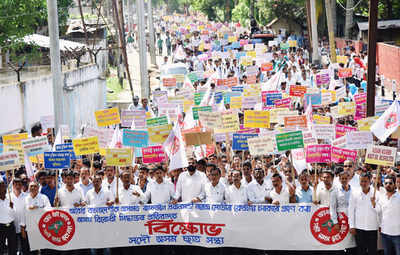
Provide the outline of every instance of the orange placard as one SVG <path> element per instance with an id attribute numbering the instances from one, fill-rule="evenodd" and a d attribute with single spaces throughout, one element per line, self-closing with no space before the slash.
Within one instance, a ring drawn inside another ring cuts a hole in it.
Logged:
<path id="1" fill-rule="evenodd" d="M 285 127 L 296 127 L 307 128 L 307 119 L 305 115 L 300 115 L 302 116 L 288 116 L 284 117 L 284 123 Z"/>
<path id="2" fill-rule="evenodd" d="M 176 78 L 163 78 L 162 80 L 164 88 L 165 87 L 175 87 L 176 85 Z"/>
<path id="3" fill-rule="evenodd" d="M 306 86 L 296 85 L 290 85 L 290 93 L 289 91 L 290 96 L 292 96 L 303 97 L 307 90 L 307 87 Z"/>
<path id="4" fill-rule="evenodd" d="M 350 68 L 341 68 L 338 70 L 338 74 L 339 78 L 348 78 L 352 76 L 352 69 Z"/>
<path id="5" fill-rule="evenodd" d="M 273 69 L 273 64 L 269 62 L 267 63 L 263 63 L 261 66 L 261 70 L 264 71 L 272 71 Z"/>
<path id="6" fill-rule="evenodd" d="M 256 75 L 249 75 L 247 78 L 247 84 L 256 84 Z"/>
<path id="7" fill-rule="evenodd" d="M 238 85 L 238 81 L 237 77 L 231 77 L 224 80 L 224 85 L 230 87 L 236 86 Z"/>

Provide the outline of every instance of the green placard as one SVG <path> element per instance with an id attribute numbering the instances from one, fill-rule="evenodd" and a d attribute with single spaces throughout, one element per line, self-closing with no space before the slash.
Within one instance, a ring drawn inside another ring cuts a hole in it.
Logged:
<path id="1" fill-rule="evenodd" d="M 287 50 L 289 48 L 289 44 L 287 43 L 281 43 L 280 45 L 280 49 L 285 50 Z"/>
<path id="2" fill-rule="evenodd" d="M 159 117 L 148 119 L 146 121 L 147 127 L 155 126 L 166 125 L 168 124 L 168 121 L 167 116 L 161 116 L 163 117 Z"/>
<path id="3" fill-rule="evenodd" d="M 192 72 L 188 74 L 188 76 L 189 80 L 193 83 L 199 80 L 198 79 L 198 78 L 196 73 L 194 72 Z"/>
<path id="4" fill-rule="evenodd" d="M 196 105 L 200 105 L 201 102 L 205 94 L 205 92 L 196 92 L 198 93 L 194 93 L 194 104 Z"/>
<path id="5" fill-rule="evenodd" d="M 276 142 L 278 151 L 283 151 L 295 149 L 300 148 L 304 148 L 303 138 L 302 131 L 293 131 L 295 132 L 290 132 L 278 134 L 276 136 Z"/>
<path id="6" fill-rule="evenodd" d="M 199 107 L 193 107 L 192 110 L 193 114 L 193 118 L 194 120 L 198 120 L 199 119 L 198 112 L 201 111 L 211 112 L 212 111 L 212 107 L 210 106 L 203 106 Z"/>

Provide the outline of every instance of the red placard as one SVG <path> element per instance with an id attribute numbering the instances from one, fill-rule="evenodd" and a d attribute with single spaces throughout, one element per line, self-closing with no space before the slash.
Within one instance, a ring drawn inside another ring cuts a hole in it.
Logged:
<path id="1" fill-rule="evenodd" d="M 292 96 L 303 97 L 307 90 L 307 87 L 299 85 L 290 85 L 290 93 L 289 91 L 290 96 Z"/>
<path id="2" fill-rule="evenodd" d="M 261 70 L 264 71 L 272 71 L 273 69 L 273 64 L 269 62 L 265 63 L 264 62 L 261 66 Z"/>
<path id="3" fill-rule="evenodd" d="M 176 78 L 163 78 L 162 80 L 164 88 L 165 87 L 175 87 L 176 85 Z"/>
<path id="4" fill-rule="evenodd" d="M 350 68 L 341 68 L 338 70 L 338 74 L 339 78 L 348 78 L 352 76 L 352 69 Z"/>

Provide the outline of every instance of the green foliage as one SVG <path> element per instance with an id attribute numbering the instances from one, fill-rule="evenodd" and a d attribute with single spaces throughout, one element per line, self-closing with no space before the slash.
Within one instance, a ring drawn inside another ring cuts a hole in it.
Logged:
<path id="1" fill-rule="evenodd" d="M 249 26 L 250 13 L 249 2 L 246 0 L 239 0 L 239 2 L 234 8 L 232 11 L 232 19 L 234 22 L 238 22 L 239 21 L 242 25 L 243 26 Z"/>
<path id="2" fill-rule="evenodd" d="M 191 4 L 194 9 L 203 13 L 207 16 L 209 20 L 214 21 L 223 21 L 223 18 L 220 17 L 223 16 L 225 5 L 225 1 L 219 0 L 192 0 Z"/>
<path id="3" fill-rule="evenodd" d="M 307 15 L 306 13 L 305 0 L 261 0 L 256 4 L 259 10 L 259 14 L 257 20 L 263 25 L 271 21 L 275 18 L 279 18 L 291 20 L 299 24 L 305 24 Z"/>

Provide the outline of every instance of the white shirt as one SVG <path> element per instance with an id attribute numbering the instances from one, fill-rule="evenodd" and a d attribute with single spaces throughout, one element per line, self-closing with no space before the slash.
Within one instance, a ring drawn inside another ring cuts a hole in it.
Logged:
<path id="1" fill-rule="evenodd" d="M 335 187 L 334 191 L 330 194 L 330 206 L 329 204 L 330 210 L 331 219 L 335 225 L 336 224 L 338 223 L 338 212 L 344 212 L 346 215 L 349 203 L 350 196 L 352 189 L 350 185 L 347 191 L 341 186 L 342 187 Z"/>
<path id="2" fill-rule="evenodd" d="M 11 198 L 16 212 L 15 217 L 14 224 L 16 228 L 16 233 L 20 233 L 21 232 L 20 228 L 21 224 L 24 224 L 25 201 L 26 193 L 21 192 L 21 194 L 17 197 L 14 192 L 11 192 Z"/>
<path id="3" fill-rule="evenodd" d="M 354 190 L 351 192 L 348 209 L 349 227 L 368 231 L 377 230 L 379 226 L 378 220 L 378 216 L 376 210 L 372 207 L 371 198 L 373 195 L 373 189 L 370 188 L 368 193 L 366 194 L 360 190 Z"/>
<path id="4" fill-rule="evenodd" d="M 23 221 L 21 224 L 21 226 L 26 226 L 26 216 L 28 211 L 30 211 L 29 207 L 34 206 L 35 206 L 39 208 L 47 208 L 51 207 L 50 201 L 46 195 L 39 193 L 33 198 L 30 194 L 26 194 L 25 199 L 24 216 Z M 27 229 L 26 229 L 27 231 L 29 230 Z"/>
<path id="5" fill-rule="evenodd" d="M 106 202 L 114 200 L 114 198 L 111 192 L 102 188 L 101 188 L 99 192 L 97 193 L 94 188 L 90 190 L 86 193 L 85 200 L 88 206 L 106 206 Z"/>
<path id="6" fill-rule="evenodd" d="M 217 184 L 216 186 L 213 186 L 211 182 L 207 182 L 204 189 L 205 191 L 205 202 L 208 203 L 222 203 L 224 202 L 225 194 L 225 190 L 226 188 L 224 184 L 220 180 Z"/>
<path id="7" fill-rule="evenodd" d="M 13 208 L 10 208 L 10 201 L 6 195 L 6 198 L 3 200 L 0 199 L 0 223 L 3 224 L 8 224 L 15 220 L 15 212 L 16 214 L 15 208 L 15 204 Z"/>
<path id="8" fill-rule="evenodd" d="M 279 194 L 277 193 L 275 188 L 271 190 L 270 195 L 272 202 L 278 201 L 279 203 L 279 205 L 289 204 L 290 195 L 288 190 L 287 188 L 282 186 L 281 192 Z"/>
<path id="9" fill-rule="evenodd" d="M 110 183 L 109 183 L 107 178 L 104 179 L 102 183 L 102 189 L 107 190 L 111 192 L 113 196 L 116 196 L 116 189 L 117 191 L 116 185 L 117 187 L 116 182 L 116 177 L 114 177 L 113 181 Z M 122 183 L 120 180 L 118 184 L 120 189 L 121 186 L 122 188 Z"/>
<path id="10" fill-rule="evenodd" d="M 196 170 L 193 175 L 190 175 L 188 171 L 184 172 L 182 172 L 179 176 L 176 186 L 176 192 L 174 196 L 174 197 L 177 201 L 180 197 L 182 200 L 182 202 L 191 202 L 194 198 L 198 198 L 201 200 L 205 199 L 204 198 L 204 186 L 205 180 L 201 173 L 200 172 Z"/>
<path id="11" fill-rule="evenodd" d="M 266 202 L 265 199 L 265 198 L 270 196 L 270 191 L 272 190 L 272 186 L 271 186 L 264 180 L 262 184 L 261 185 L 254 179 L 247 187 L 248 193 L 248 197 L 251 202 L 255 203 L 259 203 L 261 204 Z"/>
<path id="12" fill-rule="evenodd" d="M 170 181 L 164 180 L 163 179 L 163 183 L 159 183 L 155 181 L 150 182 L 147 184 L 147 188 L 145 194 L 145 200 L 147 204 L 151 199 L 151 204 L 165 204 L 169 203 L 175 192 L 174 190 L 174 186 Z"/>
<path id="13" fill-rule="evenodd" d="M 250 182 L 249 183 L 245 177 L 244 176 L 241 180 L 241 185 L 246 186 L 248 186 L 251 182 L 255 180 L 253 176 L 252 177 L 252 178 Z"/>
<path id="14" fill-rule="evenodd" d="M 144 203 L 145 201 L 145 197 L 142 191 L 139 186 L 131 184 L 128 189 L 125 189 L 123 186 L 119 188 L 119 200 L 122 205 L 130 205 L 139 204 L 140 202 Z M 139 197 L 132 193 L 136 191 L 138 194 L 139 192 Z"/>
<path id="15" fill-rule="evenodd" d="M 247 204 L 248 202 L 247 187 L 241 184 L 239 188 L 239 189 L 234 185 L 236 184 L 233 184 L 226 188 L 225 193 L 226 201 L 227 203 L 238 204 Z"/>
<path id="16" fill-rule="evenodd" d="M 85 197 L 88 191 L 92 189 L 93 189 L 93 184 L 89 181 L 88 185 L 83 184 L 81 181 L 79 183 L 75 184 L 75 187 L 80 188 L 82 191 L 83 196 Z"/>
<path id="17" fill-rule="evenodd" d="M 322 206 L 328 206 L 329 208 L 330 202 L 330 195 L 333 191 L 334 190 L 334 186 L 332 184 L 332 186 L 328 191 L 326 188 L 324 183 L 320 183 L 322 184 L 317 186 L 317 191 L 316 193 L 317 197 L 317 201 L 321 203 L 319 204 Z"/>
<path id="18" fill-rule="evenodd" d="M 400 195 L 397 191 L 396 193 L 392 195 L 389 200 L 387 195 L 383 195 L 377 198 L 376 209 L 381 222 L 381 233 L 388 235 L 395 236 L 400 236 Z"/>
<path id="19" fill-rule="evenodd" d="M 74 187 L 74 188 L 71 192 L 67 190 L 66 186 L 65 186 L 58 191 L 58 195 L 60 203 L 60 206 L 65 207 L 74 207 L 74 204 L 82 202 L 84 199 L 82 193 L 82 191 L 78 188 Z"/>

